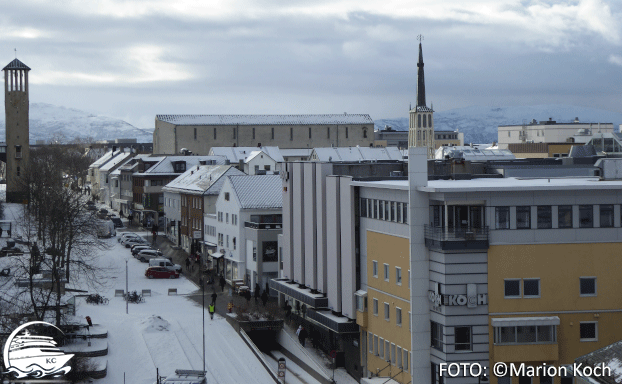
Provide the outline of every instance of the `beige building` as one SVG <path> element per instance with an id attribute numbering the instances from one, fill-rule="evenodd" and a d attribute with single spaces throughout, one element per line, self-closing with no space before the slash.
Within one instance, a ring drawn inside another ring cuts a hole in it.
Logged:
<path id="1" fill-rule="evenodd" d="M 520 125 L 507 125 L 498 127 L 498 142 L 500 146 L 509 144 L 526 143 L 553 143 L 574 142 L 573 137 L 578 134 L 583 136 L 598 133 L 614 133 L 613 123 L 581 123 L 577 117 L 572 123 L 559 123 L 549 118 L 549 120 L 537 122 L 534 118 L 531 122 Z"/>
<path id="2" fill-rule="evenodd" d="M 343 114 L 307 115 L 157 115 L 153 137 L 154 148 L 152 153 L 161 154 L 178 154 L 184 149 L 199 155 L 207 155 L 212 147 L 246 147 L 276 146 L 283 148 L 344 147 L 364 146 L 368 147 L 374 143 L 374 122 L 368 114 Z"/>

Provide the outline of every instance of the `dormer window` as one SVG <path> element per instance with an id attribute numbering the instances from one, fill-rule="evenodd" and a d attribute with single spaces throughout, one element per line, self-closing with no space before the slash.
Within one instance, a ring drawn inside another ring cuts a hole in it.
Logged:
<path id="1" fill-rule="evenodd" d="M 174 171 L 177 173 L 185 172 L 186 170 L 186 162 L 184 161 L 180 161 L 178 162 L 174 162 L 173 165 Z"/>

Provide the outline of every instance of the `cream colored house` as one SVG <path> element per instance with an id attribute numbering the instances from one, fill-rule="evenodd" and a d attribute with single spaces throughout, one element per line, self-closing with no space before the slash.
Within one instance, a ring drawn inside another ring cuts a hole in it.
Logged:
<path id="1" fill-rule="evenodd" d="M 199 155 L 207 155 L 212 147 L 246 147 L 277 146 L 281 148 L 297 148 L 367 146 L 372 145 L 374 140 L 374 122 L 368 114 L 343 114 L 304 115 L 157 115 L 153 134 L 154 154 L 178 154 L 184 149 Z"/>

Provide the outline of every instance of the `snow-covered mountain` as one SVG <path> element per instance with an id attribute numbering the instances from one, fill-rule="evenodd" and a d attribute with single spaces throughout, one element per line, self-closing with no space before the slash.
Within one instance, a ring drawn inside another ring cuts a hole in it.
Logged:
<path id="1" fill-rule="evenodd" d="M 548 120 L 550 118 L 558 122 L 572 122 L 577 116 L 580 122 L 591 123 L 613 123 L 616 131 L 622 122 L 622 113 L 590 108 L 565 105 L 539 105 L 537 106 L 493 107 L 486 107 L 476 106 L 439 112 L 435 112 L 435 130 L 449 130 L 453 131 L 457 129 L 465 134 L 465 142 L 486 143 L 497 141 L 497 129 L 499 125 L 508 125 L 528 123 L 533 119 L 540 121 Z M 397 130 L 408 130 L 408 116 L 400 118 L 388 119 L 379 119 L 374 121 L 376 129 L 384 129 L 386 124 Z"/>
<path id="2" fill-rule="evenodd" d="M 152 142 L 152 130 L 137 128 L 122 120 L 104 116 L 94 115 L 80 110 L 67 108 L 43 103 L 30 103 L 30 140 L 32 144 L 41 139 L 48 142 L 54 137 L 63 136 L 68 140 L 90 137 L 98 140 L 122 138 L 136 138 L 138 142 Z M 0 141 L 4 141 L 5 133 L 5 114 L 0 112 Z"/>

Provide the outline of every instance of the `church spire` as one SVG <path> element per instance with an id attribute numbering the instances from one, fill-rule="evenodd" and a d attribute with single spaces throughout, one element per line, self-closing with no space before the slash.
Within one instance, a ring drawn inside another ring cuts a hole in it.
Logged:
<path id="1" fill-rule="evenodd" d="M 420 40 L 419 47 L 419 60 L 417 64 L 418 70 L 418 74 L 417 97 L 417 107 L 423 106 L 424 107 L 426 106 L 425 91 L 424 68 L 424 64 L 423 61 L 421 40 L 423 39 L 423 36 L 419 35 L 418 38 Z"/>

